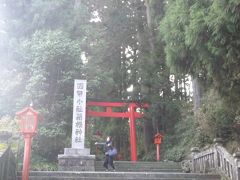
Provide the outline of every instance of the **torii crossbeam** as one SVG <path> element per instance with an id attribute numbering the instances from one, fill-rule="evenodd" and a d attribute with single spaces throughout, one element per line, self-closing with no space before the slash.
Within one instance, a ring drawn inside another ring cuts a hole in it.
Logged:
<path id="1" fill-rule="evenodd" d="M 124 118 L 128 118 L 129 119 L 130 135 L 130 139 L 131 157 L 131 161 L 135 162 L 136 160 L 137 162 L 137 152 L 136 133 L 136 127 L 135 120 L 138 118 L 142 118 L 144 113 L 136 112 L 136 108 L 147 108 L 149 105 L 145 103 L 146 104 L 132 103 L 134 102 L 129 103 L 121 102 L 97 102 L 89 101 L 91 102 L 87 102 L 87 116 L 104 117 Z M 124 112 L 114 112 L 112 108 L 114 108 L 115 107 L 128 107 L 128 111 Z M 104 111 L 95 111 L 91 110 L 91 107 L 105 107 Z"/>

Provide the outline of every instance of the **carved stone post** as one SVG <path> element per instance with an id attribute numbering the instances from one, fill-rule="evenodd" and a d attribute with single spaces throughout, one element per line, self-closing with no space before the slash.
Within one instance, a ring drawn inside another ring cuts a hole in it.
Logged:
<path id="1" fill-rule="evenodd" d="M 221 138 L 214 138 L 214 140 L 213 140 L 215 144 L 215 146 L 222 146 L 223 144 L 223 139 Z"/>
<path id="2" fill-rule="evenodd" d="M 192 172 L 196 172 L 197 170 L 197 163 L 195 159 L 194 160 L 195 155 L 199 153 L 200 151 L 198 147 L 194 147 L 192 148 L 191 148 L 192 162 Z"/>
<path id="3" fill-rule="evenodd" d="M 235 162 L 235 167 L 233 176 L 236 176 L 232 178 L 238 180 L 240 180 L 240 152 L 238 149 L 238 151 L 233 154 L 233 155 Z"/>
<path id="4" fill-rule="evenodd" d="M 220 158 L 217 150 L 217 146 L 222 146 L 223 144 L 223 139 L 221 138 L 216 138 L 212 141 L 215 143 L 214 148 L 214 166 L 216 169 L 220 168 Z"/>

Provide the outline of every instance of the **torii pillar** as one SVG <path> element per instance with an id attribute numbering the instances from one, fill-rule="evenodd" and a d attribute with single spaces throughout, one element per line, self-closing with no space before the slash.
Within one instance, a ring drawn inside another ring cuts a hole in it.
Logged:
<path id="1" fill-rule="evenodd" d="M 129 110 L 130 114 L 129 119 L 130 127 L 129 125 L 130 129 L 130 140 L 131 156 L 131 160 L 133 161 L 137 161 L 137 148 L 136 133 L 136 126 L 134 113 L 135 111 L 134 105 L 131 103 L 129 106 Z"/>

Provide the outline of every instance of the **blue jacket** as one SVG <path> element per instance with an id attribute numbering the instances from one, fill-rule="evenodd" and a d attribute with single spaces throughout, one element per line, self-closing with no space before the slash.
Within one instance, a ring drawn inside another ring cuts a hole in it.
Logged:
<path id="1" fill-rule="evenodd" d="M 107 141 L 105 144 L 104 151 L 106 156 L 107 155 L 108 155 L 110 151 L 110 149 L 111 151 L 113 147 L 112 146 L 112 141 Z"/>

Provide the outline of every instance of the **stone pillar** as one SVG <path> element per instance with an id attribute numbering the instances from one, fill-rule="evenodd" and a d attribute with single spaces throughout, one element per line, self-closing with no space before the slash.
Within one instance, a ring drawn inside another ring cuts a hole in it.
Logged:
<path id="1" fill-rule="evenodd" d="M 214 148 L 214 168 L 216 169 L 220 168 L 220 158 L 217 150 L 217 146 L 222 146 L 223 144 L 223 139 L 221 138 L 216 138 L 212 141 L 215 143 Z"/>
<path id="2" fill-rule="evenodd" d="M 85 129 L 86 107 L 86 80 L 75 80 L 74 87 L 73 113 L 72 130 L 72 147 L 70 148 L 65 148 L 64 150 L 64 154 L 58 155 L 58 170 L 65 171 L 95 171 L 95 167 L 94 165 L 95 159 L 95 155 L 90 155 L 90 149 L 85 148 L 84 144 L 85 140 Z"/>
<path id="3" fill-rule="evenodd" d="M 213 140 L 215 144 L 215 146 L 222 146 L 223 144 L 223 139 L 221 138 L 216 138 Z"/>
<path id="4" fill-rule="evenodd" d="M 234 159 L 235 161 L 235 165 L 234 174 L 232 175 L 236 176 L 232 178 L 235 178 L 233 179 L 240 180 L 240 151 L 239 150 L 233 154 Z"/>
<path id="5" fill-rule="evenodd" d="M 58 155 L 58 170 L 61 171 L 95 171 L 95 155 L 90 155 L 90 149 L 84 148 L 86 149 L 69 148 L 65 148 L 64 150 L 64 154 Z"/>
<path id="6" fill-rule="evenodd" d="M 194 147 L 192 148 L 191 149 L 192 163 L 192 172 L 196 172 L 197 170 L 197 164 L 195 158 L 194 160 L 194 156 L 200 152 L 199 148 L 198 147 Z"/>

